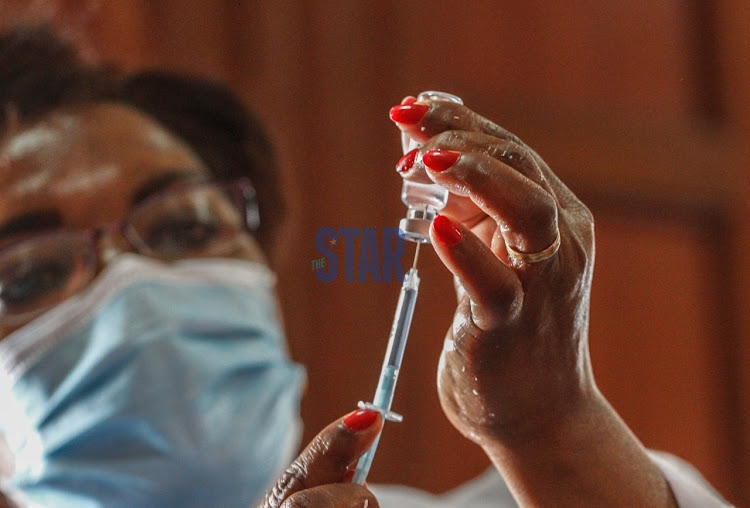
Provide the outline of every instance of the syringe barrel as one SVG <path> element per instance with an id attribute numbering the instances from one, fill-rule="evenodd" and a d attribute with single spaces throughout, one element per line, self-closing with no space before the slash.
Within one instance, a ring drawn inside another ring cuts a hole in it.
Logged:
<path id="1" fill-rule="evenodd" d="M 390 411 L 394 396 L 400 368 L 398 367 L 390 365 L 385 365 L 382 369 L 376 390 L 373 400 L 373 404 L 379 408 L 386 411 Z"/>
<path id="2" fill-rule="evenodd" d="M 411 268 L 407 273 L 402 286 L 399 297 L 389 338 L 388 347 L 384 360 L 383 368 L 390 366 L 400 368 L 414 312 L 418 291 L 419 282 L 420 280 L 416 269 Z"/>
<path id="3" fill-rule="evenodd" d="M 416 268 L 412 267 L 407 273 L 402 285 L 391 330 L 387 349 L 373 401 L 373 405 L 385 413 L 390 412 L 400 369 L 417 298 L 420 280 Z M 366 478 L 373 460 L 380 438 L 379 434 L 368 451 L 358 461 L 352 483 L 363 484 Z"/>
<path id="4" fill-rule="evenodd" d="M 412 267 L 407 273 L 402 285 L 397 305 L 377 388 L 374 396 L 373 403 L 383 410 L 390 411 L 407 341 L 418 293 L 420 279 L 416 269 Z"/>

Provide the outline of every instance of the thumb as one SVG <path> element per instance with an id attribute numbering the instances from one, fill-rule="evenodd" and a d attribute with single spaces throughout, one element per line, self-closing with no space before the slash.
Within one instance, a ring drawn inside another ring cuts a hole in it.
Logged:
<path id="1" fill-rule="evenodd" d="M 279 507 L 287 498 L 300 491 L 328 484 L 341 482 L 353 463 L 367 450 L 379 433 L 383 425 L 382 416 L 377 411 L 357 410 L 331 424 L 318 434 L 282 475 L 276 485 L 267 495 L 260 508 Z"/>

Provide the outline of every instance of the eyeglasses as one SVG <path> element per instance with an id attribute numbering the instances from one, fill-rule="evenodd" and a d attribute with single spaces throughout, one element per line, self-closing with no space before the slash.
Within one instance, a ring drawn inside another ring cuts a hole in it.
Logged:
<path id="1" fill-rule="evenodd" d="M 246 233 L 256 230 L 260 222 L 255 190 L 247 179 L 241 179 L 228 184 L 208 183 L 196 183 L 177 186 L 151 196 L 134 207 L 123 220 L 107 226 L 82 230 L 60 230 L 33 236 L 0 252 L 0 325 L 16 326 L 26 322 L 81 290 L 92 281 L 108 258 L 101 247 L 102 238 L 118 236 L 124 244 L 122 249 L 167 261 L 195 257 L 220 257 L 235 254 L 247 238 Z"/>

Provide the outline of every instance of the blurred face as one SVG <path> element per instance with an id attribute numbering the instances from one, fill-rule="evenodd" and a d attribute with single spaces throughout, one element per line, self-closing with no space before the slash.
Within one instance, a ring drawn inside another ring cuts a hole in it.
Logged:
<path id="1" fill-rule="evenodd" d="M 175 192 L 180 189 L 204 188 L 197 184 L 210 179 L 209 172 L 189 147 L 149 117 L 127 106 L 102 103 L 55 111 L 34 122 L 12 128 L 0 138 L 0 303 L 0 338 L 34 318 L 40 301 L 50 306 L 82 288 L 70 274 L 71 270 L 87 280 L 100 271 L 107 258 L 101 252 L 137 251 L 168 261 L 183 258 L 216 255 L 264 261 L 258 244 L 239 227 L 234 230 L 231 243 L 224 242 L 221 249 L 207 247 L 217 224 L 233 223 L 240 214 L 231 201 L 215 190 Z M 52 233 L 57 230 L 86 230 L 118 224 L 126 218 L 136 225 L 127 231 L 116 228 L 106 228 L 107 233 L 97 237 L 93 251 L 100 258 L 93 274 L 80 274 L 91 269 L 89 264 L 76 261 L 69 266 L 59 260 L 59 251 L 68 248 L 66 244 Z M 28 269 L 31 253 L 39 254 L 39 238 L 47 238 L 48 246 L 42 263 Z M 185 218 L 188 207 L 193 215 L 208 217 L 199 227 Z M 170 216 L 168 222 L 163 216 L 180 212 L 181 222 Z M 56 286 L 59 280 L 66 279 L 67 289 Z M 16 313 L 13 319 L 6 319 L 9 309 Z M 43 294 L 47 290 L 55 293 L 53 298 Z"/>

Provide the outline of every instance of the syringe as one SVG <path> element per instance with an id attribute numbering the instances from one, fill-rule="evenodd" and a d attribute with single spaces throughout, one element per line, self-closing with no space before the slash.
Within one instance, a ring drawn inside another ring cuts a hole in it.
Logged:
<path id="1" fill-rule="evenodd" d="M 389 338 L 388 344 L 376 391 L 372 403 L 359 402 L 359 408 L 379 411 L 385 420 L 399 422 L 403 420 L 402 416 L 391 411 L 392 404 L 399 372 L 400 369 L 417 298 L 420 280 L 416 267 L 421 243 L 417 243 L 412 267 L 407 272 L 403 281 Z M 379 434 L 368 451 L 362 456 L 357 464 L 352 482 L 360 485 L 364 484 L 372 463 L 380 438 Z"/>
<path id="2" fill-rule="evenodd" d="M 430 243 L 429 231 L 430 225 L 435 216 L 447 205 L 448 191 L 439 185 L 432 183 L 413 182 L 407 179 L 403 181 L 401 199 L 407 207 L 406 216 L 398 223 L 402 238 L 417 243 L 412 268 L 407 272 L 402 285 L 386 352 L 373 402 L 369 403 L 359 402 L 359 408 L 379 411 L 385 420 L 399 422 L 403 420 L 402 416 L 391 411 L 391 407 L 416 302 L 420 280 L 416 267 L 421 243 Z M 364 484 L 372 463 L 380 439 L 379 435 L 369 449 L 358 461 L 352 483 Z M 444 92 L 426 91 L 417 95 L 417 101 L 447 101 L 464 104 L 459 97 Z M 405 154 L 409 151 L 421 145 L 404 132 L 402 136 L 402 147 Z"/>

